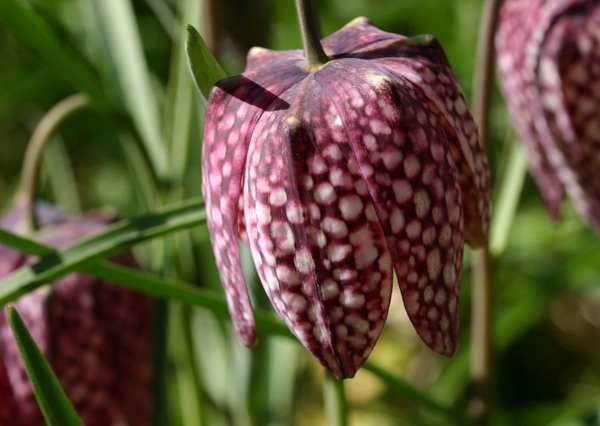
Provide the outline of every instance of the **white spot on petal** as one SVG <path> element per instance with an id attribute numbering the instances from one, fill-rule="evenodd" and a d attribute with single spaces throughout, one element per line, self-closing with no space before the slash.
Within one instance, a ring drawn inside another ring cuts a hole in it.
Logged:
<path id="1" fill-rule="evenodd" d="M 351 195 L 342 198 L 339 203 L 339 206 L 342 217 L 346 220 L 353 220 L 357 218 L 363 210 L 364 206 L 361 199 L 356 195 Z"/>
<path id="2" fill-rule="evenodd" d="M 327 166 L 323 159 L 318 155 L 312 155 L 314 156 L 310 157 L 308 161 L 309 173 L 313 175 L 317 175 L 323 173 L 327 171 Z"/>
<path id="3" fill-rule="evenodd" d="M 295 203 L 289 203 L 286 207 L 286 216 L 290 223 L 296 224 L 300 224 L 304 222 L 303 208 L 299 204 Z"/>
<path id="4" fill-rule="evenodd" d="M 326 183 L 322 183 L 316 188 L 314 196 L 316 202 L 322 205 L 328 205 L 332 203 L 337 199 L 337 195 L 333 187 L 330 183 L 324 182 Z"/>
<path id="5" fill-rule="evenodd" d="M 278 265 L 276 268 L 276 275 L 279 280 L 283 282 L 289 286 L 296 285 L 300 283 L 300 278 L 297 272 L 293 269 L 286 265 Z"/>
<path id="6" fill-rule="evenodd" d="M 295 265 L 298 271 L 303 274 L 307 274 L 315 270 L 315 265 L 311 254 L 308 249 L 302 248 L 296 252 L 294 260 Z"/>
<path id="7" fill-rule="evenodd" d="M 331 279 L 326 279 L 321 285 L 321 290 L 323 297 L 327 300 L 331 299 L 335 297 L 339 294 L 339 287 L 337 283 L 333 280 Z"/>
<path id="8" fill-rule="evenodd" d="M 377 248 L 373 246 L 367 246 L 369 247 L 364 247 L 360 249 L 355 252 L 355 264 L 358 269 L 364 269 L 371 266 L 376 259 L 379 255 L 379 252 Z"/>
<path id="9" fill-rule="evenodd" d="M 405 173 L 408 178 L 414 178 L 419 172 L 421 168 L 421 164 L 417 157 L 413 155 L 408 155 L 404 160 L 403 164 Z"/>
<path id="10" fill-rule="evenodd" d="M 402 160 L 402 153 L 399 151 L 394 151 L 390 152 L 385 152 L 382 156 L 383 163 L 387 170 L 392 171 L 396 169 Z"/>
<path id="11" fill-rule="evenodd" d="M 350 291 L 344 291 L 340 297 L 340 303 L 348 308 L 360 308 L 365 304 L 366 300 L 364 294 L 357 294 Z"/>
<path id="12" fill-rule="evenodd" d="M 407 201 L 412 197 L 413 193 L 412 187 L 410 183 L 406 180 L 394 181 L 392 186 L 394 193 L 395 198 L 398 203 L 403 203 Z"/>
<path id="13" fill-rule="evenodd" d="M 418 238 L 421 234 L 422 228 L 421 223 L 418 221 L 414 220 L 409 223 L 406 227 L 406 233 L 409 238 L 413 240 Z"/>
<path id="14" fill-rule="evenodd" d="M 334 262 L 340 262 L 344 260 L 352 250 L 352 247 L 349 245 L 333 244 L 328 247 L 327 252 L 329 259 Z"/>
<path id="15" fill-rule="evenodd" d="M 287 196 L 285 190 L 282 188 L 275 188 L 269 195 L 269 203 L 273 206 L 279 207 L 284 205 L 287 201 Z"/>
<path id="16" fill-rule="evenodd" d="M 264 204 L 259 202 L 258 201 L 255 205 L 255 212 L 257 219 L 258 223 L 263 224 L 267 224 L 271 222 L 271 211 L 270 206 Z"/>
<path id="17" fill-rule="evenodd" d="M 345 317 L 345 322 L 349 327 L 353 328 L 356 333 L 361 334 L 365 334 L 369 331 L 370 327 L 370 323 L 359 316 L 355 314 L 350 314 Z"/>
<path id="18" fill-rule="evenodd" d="M 427 269 L 430 280 L 436 280 L 440 273 L 441 269 L 441 261 L 439 249 L 436 248 L 429 253 L 427 257 Z"/>
<path id="19" fill-rule="evenodd" d="M 422 219 L 426 215 L 428 214 L 430 209 L 431 203 L 429 196 L 425 190 L 420 190 L 415 193 L 414 198 L 416 213 L 417 217 Z"/>
<path id="20" fill-rule="evenodd" d="M 326 217 L 322 223 L 322 229 L 326 232 L 332 235 L 337 238 L 344 238 L 348 233 L 348 228 L 345 222 L 339 219 L 330 217 Z"/>
<path id="21" fill-rule="evenodd" d="M 403 228 L 405 224 L 405 218 L 403 213 L 401 209 L 397 208 L 392 212 L 392 213 L 390 217 L 390 223 L 392 232 L 395 234 L 399 233 Z"/>

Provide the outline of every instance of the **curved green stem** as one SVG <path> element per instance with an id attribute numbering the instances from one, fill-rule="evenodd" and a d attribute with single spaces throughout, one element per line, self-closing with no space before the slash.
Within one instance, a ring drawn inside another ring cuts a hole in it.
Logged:
<path id="1" fill-rule="evenodd" d="M 21 175 L 21 189 L 24 194 L 24 200 L 26 212 L 25 225 L 25 232 L 30 232 L 35 229 L 36 224 L 35 220 L 34 207 L 35 187 L 41 154 L 46 143 L 63 121 L 77 111 L 91 104 L 90 98 L 84 94 L 80 93 L 71 96 L 57 103 L 42 119 L 36 128 L 28 144 Z"/>
<path id="2" fill-rule="evenodd" d="M 328 426 L 348 426 L 348 408 L 345 394 L 343 381 L 335 378 L 331 373 L 327 372 L 324 381 L 324 394 L 326 415 L 328 420 Z"/>
<path id="3" fill-rule="evenodd" d="M 320 32 L 317 18 L 317 14 L 312 0 L 296 0 L 296 7 L 300 23 L 300 27 L 302 35 L 305 54 L 310 69 L 318 68 L 330 60 L 324 51 L 320 41 Z"/>
<path id="4" fill-rule="evenodd" d="M 472 394 L 469 404 L 469 410 L 475 425 L 484 426 L 490 424 L 490 409 L 492 398 L 492 387 L 491 383 L 492 369 L 491 308 L 491 288 L 489 248 L 487 244 L 473 252 L 472 316 L 471 376 L 472 384 Z M 480 26 L 474 87 L 474 117 L 479 126 L 480 138 L 483 148 L 489 152 L 488 135 L 494 60 L 494 37 L 500 2 L 499 0 L 487 0 L 484 4 Z"/>

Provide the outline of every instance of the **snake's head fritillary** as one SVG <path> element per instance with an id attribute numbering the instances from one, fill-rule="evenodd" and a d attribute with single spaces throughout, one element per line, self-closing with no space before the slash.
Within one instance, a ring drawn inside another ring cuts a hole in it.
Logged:
<path id="1" fill-rule="evenodd" d="M 206 116 L 203 152 L 203 188 L 213 246 L 237 335 L 243 344 L 252 345 L 256 340 L 254 320 L 240 262 L 238 238 L 248 243 L 261 281 L 277 313 L 302 343 L 329 370 L 339 378 L 352 378 L 371 352 L 383 328 L 390 303 L 394 270 L 397 276 L 406 309 L 421 339 L 437 352 L 450 356 L 456 349 L 459 286 L 464 239 L 476 246 L 486 240 L 488 221 L 488 166 L 477 137 L 477 130 L 441 46 L 431 35 L 412 39 L 378 30 L 365 18 L 358 18 L 321 42 L 330 60 L 316 69 L 309 69 L 301 51 L 272 51 L 256 47 L 249 52 L 246 72 L 218 83 L 210 95 Z"/>
<path id="2" fill-rule="evenodd" d="M 36 342 L 48 360 L 74 407 L 85 424 L 93 426 L 144 425 L 151 423 L 153 408 L 151 388 L 153 375 L 153 303 L 150 298 L 79 273 L 73 273 L 23 296 L 13 303 L 23 318 Z M 0 425 L 41 425 L 45 423 L 26 374 L 4 312 L 0 312 Z M 39 240 L 48 245 L 61 248 L 106 227 L 113 220 L 103 215 L 67 216 L 48 206 L 43 206 L 38 215 L 43 227 L 36 236 Z M 14 250 L 0 246 L 0 278 L 34 260 Z M 0 219 L 0 226 L 14 231 L 25 213 L 18 201 L 12 210 Z M 138 265 L 130 254 L 122 254 L 112 261 L 133 267 Z"/>
<path id="3" fill-rule="evenodd" d="M 497 60 L 504 94 L 513 125 L 526 150 L 530 169 L 551 215 L 557 219 L 560 215 L 560 205 L 566 191 L 585 220 L 600 234 L 600 179 L 597 172 L 600 167 L 600 41 L 600 2 L 592 0 L 505 0 L 501 6 L 496 39 Z"/>

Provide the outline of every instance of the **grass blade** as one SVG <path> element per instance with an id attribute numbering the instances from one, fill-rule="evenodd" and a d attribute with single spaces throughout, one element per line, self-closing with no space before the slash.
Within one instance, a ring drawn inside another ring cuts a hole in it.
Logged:
<path id="1" fill-rule="evenodd" d="M 101 262 L 82 266 L 80 270 L 102 280 L 161 299 L 176 301 L 208 310 L 221 318 L 229 318 L 229 314 L 226 301 L 214 291 L 200 289 L 188 283 L 173 279 L 163 278 L 130 268 Z M 62 253 L 52 248 L 4 230 L 0 229 L 0 242 L 7 245 L 33 255 L 51 257 L 58 257 Z M 257 326 L 262 332 L 292 338 L 291 333 L 283 323 L 267 312 L 255 311 Z M 55 277 L 55 279 L 67 273 L 62 269 L 62 274 Z"/>
<path id="2" fill-rule="evenodd" d="M 204 222 L 206 218 L 203 202 L 196 200 L 191 200 L 185 203 L 170 208 L 160 212 L 122 221 L 93 236 L 79 241 L 63 250 L 56 251 L 34 264 L 21 267 L 0 281 L 0 307 L 47 282 L 52 281 L 77 269 L 86 263 L 96 259 L 108 257 L 123 251 L 140 242 L 174 231 L 199 225 Z M 0 236 L 8 234 L 4 230 Z"/>
<path id="3" fill-rule="evenodd" d="M 17 345 L 27 374 L 44 417 L 49 426 L 83 426 L 83 423 L 65 394 L 51 368 L 33 339 L 20 316 L 14 307 L 8 307 L 8 321 Z"/>
<path id="4" fill-rule="evenodd" d="M 111 63 L 118 81 L 123 100 L 134 122 L 156 174 L 161 180 L 167 180 L 168 174 L 168 164 L 167 153 L 160 126 L 161 122 L 157 100 L 151 84 L 151 77 L 145 61 L 142 45 L 134 13 L 129 0 L 96 0 L 92 2 L 107 49 L 111 57 Z"/>
<path id="5" fill-rule="evenodd" d="M 186 46 L 186 50 L 189 66 L 195 83 L 198 88 L 204 97 L 208 99 L 210 91 L 216 82 L 227 76 L 220 64 L 212 54 L 198 31 L 191 25 L 186 25 L 187 37 Z"/>
<path id="6" fill-rule="evenodd" d="M 80 267 L 84 272 L 106 281 L 159 298 L 176 301 L 206 309 L 222 319 L 229 319 L 229 314 L 226 302 L 222 296 L 213 291 L 200 289 L 190 284 L 172 279 L 158 277 L 126 267 L 103 263 L 92 263 Z M 409 383 L 393 375 L 368 361 L 363 367 L 379 378 L 391 388 L 410 397 L 427 407 L 460 423 L 464 420 L 460 414 L 435 400 Z M 0 229 L 0 242 L 28 253 L 45 257 L 61 255 L 57 251 L 49 247 Z M 258 330 L 263 333 L 289 338 L 298 343 L 286 326 L 271 314 L 260 310 L 253 310 Z M 0 281 L 0 290 L 4 282 Z M 60 273 L 66 273 L 64 269 Z"/>
<path id="7" fill-rule="evenodd" d="M 508 142 L 506 164 L 504 170 L 498 176 L 496 182 L 494 206 L 494 210 L 491 215 L 492 219 L 490 227 L 490 251 L 494 256 L 498 256 L 503 252 L 507 245 L 512 226 L 527 174 L 527 161 L 522 146 L 515 140 L 513 139 Z"/>

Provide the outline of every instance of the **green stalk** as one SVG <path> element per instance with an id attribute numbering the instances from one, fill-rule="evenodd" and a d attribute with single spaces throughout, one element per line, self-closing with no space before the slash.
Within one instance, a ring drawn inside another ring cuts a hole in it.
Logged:
<path id="1" fill-rule="evenodd" d="M 310 69 L 319 68 L 330 60 L 325 53 L 320 42 L 320 32 L 317 18 L 317 14 L 312 0 L 296 0 L 296 9 L 298 14 L 302 36 L 305 54 Z"/>
<path id="2" fill-rule="evenodd" d="M 491 308 L 491 287 L 489 247 L 487 243 L 482 247 L 477 249 L 473 252 L 473 271 L 471 316 L 472 330 L 471 365 L 472 394 L 469 404 L 469 411 L 474 423 L 479 426 L 485 426 L 490 424 L 490 415 L 492 399 L 492 369 Z M 490 106 L 494 63 L 493 59 L 494 45 L 494 35 L 498 16 L 499 0 L 487 0 L 484 4 L 480 26 L 474 88 L 474 117 L 479 126 L 481 142 L 484 150 L 490 151 L 488 142 Z"/>
<path id="3" fill-rule="evenodd" d="M 328 426 L 348 426 L 348 408 L 344 390 L 344 384 L 342 380 L 339 380 L 327 371 L 324 381 L 324 395 L 326 416 L 328 420 Z"/>
<path id="4" fill-rule="evenodd" d="M 191 321 L 191 307 L 173 303 L 171 315 L 169 319 L 171 323 L 172 333 L 172 339 L 176 340 L 173 352 L 176 370 L 176 380 L 179 391 L 180 399 L 180 407 L 182 415 L 182 422 L 184 426 L 202 425 L 207 424 L 204 413 L 204 405 L 201 379 L 199 370 L 196 363 L 196 351 L 193 341 L 193 333 Z"/>
<path id="5" fill-rule="evenodd" d="M 497 256 L 501 254 L 506 247 L 510 231 L 527 174 L 527 162 L 522 148 L 517 141 L 512 138 L 507 142 L 506 153 L 506 166 L 504 172 L 497 179 L 496 191 L 494 201 L 494 220 L 491 224 L 490 229 L 490 251 L 493 256 Z"/>

